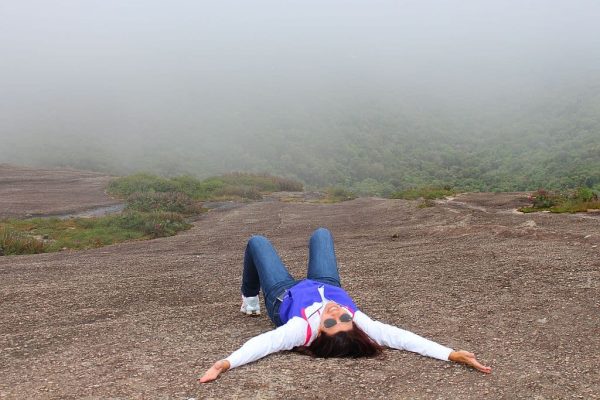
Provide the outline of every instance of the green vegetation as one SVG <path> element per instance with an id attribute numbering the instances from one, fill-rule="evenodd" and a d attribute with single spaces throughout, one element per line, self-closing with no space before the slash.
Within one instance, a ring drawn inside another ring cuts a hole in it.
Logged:
<path id="1" fill-rule="evenodd" d="M 357 198 L 356 194 L 342 187 L 331 187 L 326 190 L 326 196 L 323 201 L 326 203 L 334 203 L 351 200 Z"/>
<path id="2" fill-rule="evenodd" d="M 149 239 L 173 235 L 182 230 L 188 229 L 192 226 L 187 223 L 181 214 L 158 211 L 144 213 L 135 211 L 127 211 L 121 214 L 94 218 L 61 219 L 55 218 L 40 218 L 25 220 L 7 220 L 0 222 L 0 248 L 5 255 L 29 254 L 58 251 L 64 249 L 82 249 L 98 247 L 133 239 Z"/>
<path id="3" fill-rule="evenodd" d="M 556 213 L 567 213 L 586 212 L 593 209 L 600 209 L 599 193 L 591 189 L 583 187 L 574 190 L 558 192 L 553 192 L 541 189 L 530 195 L 531 206 L 520 208 L 519 211 L 526 213 L 540 211 L 548 211 Z"/>
<path id="4" fill-rule="evenodd" d="M 432 200 L 446 197 L 451 196 L 457 193 L 457 191 L 449 187 L 422 187 L 420 188 L 416 188 L 399 191 L 394 193 L 390 196 L 391 198 L 412 200 L 421 199 L 428 200 Z"/>
<path id="5" fill-rule="evenodd" d="M 195 201 L 185 194 L 180 192 L 136 192 L 127 197 L 127 210 L 133 210 L 141 212 L 155 212 L 160 211 L 178 213 L 185 215 L 191 215 L 201 213 L 203 210 L 200 204 Z"/>
<path id="6" fill-rule="evenodd" d="M 303 186 L 301 182 L 289 179 L 274 176 L 267 174 L 231 173 L 220 176 L 212 177 L 202 180 L 187 175 L 171 178 L 165 178 L 149 174 L 136 174 L 115 179 L 109 184 L 108 192 L 114 195 L 125 197 L 142 193 L 180 193 L 194 200 L 210 200 L 229 199 L 233 198 L 255 200 L 262 198 L 262 193 L 266 193 L 278 191 L 303 191 Z"/>
<path id="7" fill-rule="evenodd" d="M 24 233 L 15 230 L 9 226 L 4 226 L 4 224 L 0 223 L 0 256 L 4 255 L 27 254 L 34 254 L 46 252 L 46 246 L 44 242 L 33 237 L 29 236 Z"/>
<path id="8" fill-rule="evenodd" d="M 188 126 L 195 134 L 176 134 L 177 127 L 171 126 L 167 134 L 148 134 L 131 149 L 125 137 L 106 135 L 82 136 L 66 135 L 62 137 L 14 135 L 0 149 L 0 158 L 5 162 L 79 168 L 121 175 L 143 170 L 164 176 L 194 175 L 162 180 L 163 187 L 154 191 L 181 191 L 197 201 L 219 195 L 218 191 L 238 178 L 209 177 L 233 170 L 249 172 L 264 171 L 302 181 L 311 190 L 340 186 L 357 194 L 385 196 L 415 187 L 448 185 L 460 191 L 533 191 L 541 187 L 552 191 L 585 187 L 600 191 L 600 79 L 585 74 L 561 81 L 483 98 L 457 95 L 451 91 L 392 90 L 388 87 L 380 87 L 356 96 L 353 85 L 348 86 L 349 92 L 333 90 L 306 98 L 268 104 L 243 100 L 238 112 L 231 114 L 231 106 L 214 111 Z M 222 195 L 255 196 L 255 191 L 237 192 L 223 188 Z M 127 189 L 127 195 L 143 189 L 139 187 Z"/>
<path id="9" fill-rule="evenodd" d="M 418 208 L 421 208 L 419 209 L 433 207 L 435 206 L 435 202 L 431 199 L 424 199 L 418 203 Z"/>
<path id="10" fill-rule="evenodd" d="M 173 235 L 192 226 L 185 219 L 206 211 L 198 200 L 244 199 L 249 200 L 262 199 L 262 193 L 277 191 L 299 191 L 303 189 L 302 184 L 296 181 L 264 174 L 260 175 L 241 173 L 233 173 L 221 176 L 209 178 L 202 181 L 189 176 L 166 178 L 148 174 L 138 174 L 115 179 L 109 185 L 108 192 L 126 199 L 126 207 L 124 213 L 96 218 L 80 218 L 63 220 L 58 218 L 40 218 L 24 220 L 10 220 L 0 221 L 0 255 L 32 254 L 56 251 L 64 249 L 82 249 L 98 247 L 134 239 L 149 239 Z"/>

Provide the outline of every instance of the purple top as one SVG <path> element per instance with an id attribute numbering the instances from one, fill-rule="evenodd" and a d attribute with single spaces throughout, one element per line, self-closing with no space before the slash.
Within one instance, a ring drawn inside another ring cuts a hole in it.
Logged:
<path id="1" fill-rule="evenodd" d="M 304 310 L 315 303 L 321 302 L 322 298 L 318 290 L 319 287 L 323 287 L 325 298 L 349 309 L 353 314 L 357 311 L 357 307 L 349 295 L 342 289 L 338 287 L 308 279 L 305 279 L 290 288 L 286 294 L 279 309 L 279 315 L 283 324 L 287 323 L 289 320 L 295 316 L 305 319 L 309 318 L 309 315 L 304 315 Z"/>

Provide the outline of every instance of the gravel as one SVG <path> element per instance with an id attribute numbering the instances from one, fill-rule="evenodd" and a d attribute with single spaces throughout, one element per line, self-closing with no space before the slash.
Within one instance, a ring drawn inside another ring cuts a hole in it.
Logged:
<path id="1" fill-rule="evenodd" d="M 404 399 L 528 399 L 599 398 L 600 388 L 600 282 L 600 219 L 581 215 L 519 214 L 512 211 L 526 200 L 523 193 L 497 194 L 463 194 L 428 208 L 418 208 L 418 202 L 369 198 L 328 205 L 302 202 L 267 201 L 211 211 L 196 221 L 193 228 L 174 237 L 130 242 L 87 251 L 0 257 L 0 398 L 90 398 L 253 399 L 309 398 Z M 251 337 L 272 328 L 267 317 L 247 318 L 239 313 L 241 265 L 246 241 L 253 233 L 269 236 L 294 276 L 305 275 L 308 237 L 316 227 L 327 226 L 334 234 L 342 284 L 366 314 L 407 329 L 452 347 L 474 351 L 482 362 L 494 368 L 491 375 L 403 351 L 387 350 L 382 358 L 359 360 L 313 359 L 287 351 L 230 371 L 213 383 L 201 385 L 195 380 L 216 360 L 224 357 Z"/>

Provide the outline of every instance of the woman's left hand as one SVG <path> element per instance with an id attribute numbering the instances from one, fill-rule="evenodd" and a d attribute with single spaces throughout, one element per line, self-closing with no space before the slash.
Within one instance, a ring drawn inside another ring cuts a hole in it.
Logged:
<path id="1" fill-rule="evenodd" d="M 200 383 L 204 383 L 212 381 L 216 379 L 221 373 L 226 372 L 230 367 L 230 363 L 226 360 L 220 360 L 215 362 L 213 366 L 205 372 L 203 376 L 198 379 Z"/>
<path id="2" fill-rule="evenodd" d="M 451 352 L 448 358 L 451 361 L 467 365 L 476 369 L 484 373 L 491 373 L 491 368 L 483 365 L 476 359 L 474 354 L 463 350 L 455 351 Z"/>

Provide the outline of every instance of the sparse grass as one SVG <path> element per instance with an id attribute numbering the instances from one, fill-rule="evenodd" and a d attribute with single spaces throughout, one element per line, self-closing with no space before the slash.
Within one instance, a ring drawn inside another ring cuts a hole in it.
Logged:
<path id="1" fill-rule="evenodd" d="M 232 173 L 209 178 L 201 181 L 191 176 L 181 176 L 173 178 L 163 178 L 158 176 L 146 174 L 138 174 L 115 179 L 109 184 L 108 193 L 125 198 L 136 193 L 166 193 L 171 192 L 184 194 L 195 200 L 249 199 L 254 200 L 262 198 L 262 193 L 268 193 L 278 191 L 303 191 L 303 184 L 294 180 L 265 174 Z"/>
<path id="2" fill-rule="evenodd" d="M 3 250 L 4 255 L 19 254 L 30 254 L 57 251 L 65 248 L 70 249 L 82 249 L 98 247 L 134 239 L 148 239 L 160 237 L 171 236 L 182 230 L 188 229 L 192 226 L 187 223 L 182 215 L 177 213 L 158 211 L 145 213 L 136 211 L 127 211 L 121 214 L 95 218 L 80 218 L 63 220 L 56 218 L 39 218 L 27 220 L 6 220 L 0 223 L 0 246 Z"/>
<path id="3" fill-rule="evenodd" d="M 433 207 L 435 206 L 435 202 L 431 199 L 424 199 L 418 203 L 418 208 L 421 208 L 419 209 Z"/>
<path id="4" fill-rule="evenodd" d="M 15 230 L 10 227 L 0 223 L 0 255 L 34 254 L 46 252 L 47 250 L 46 246 L 44 242 Z"/>
<path id="5" fill-rule="evenodd" d="M 199 203 L 190 198 L 187 194 L 179 192 L 137 192 L 130 195 L 127 199 L 127 209 L 143 212 L 149 212 L 160 211 L 180 213 L 186 215 L 200 214 L 203 210 Z"/>
<path id="6" fill-rule="evenodd" d="M 356 194 L 342 187 L 331 187 L 326 190 L 326 196 L 322 202 L 329 203 L 334 203 L 351 200 L 358 198 Z"/>
<path id="7" fill-rule="evenodd" d="M 261 192 L 289 191 L 296 192 L 304 190 L 301 182 L 286 178 L 279 177 L 267 174 L 254 174 L 235 172 L 212 178 L 213 179 L 218 179 L 225 183 L 226 186 L 252 187 Z"/>
<path id="8" fill-rule="evenodd" d="M 160 192 L 173 192 L 180 191 L 176 184 L 172 180 L 149 174 L 140 173 L 124 177 L 117 178 L 111 181 L 108 186 L 107 191 L 112 194 L 119 195 L 125 197 L 137 193 Z"/>
<path id="9" fill-rule="evenodd" d="M 415 188 L 401 191 L 393 193 L 390 197 L 395 199 L 418 200 L 416 199 L 432 200 L 454 195 L 458 192 L 450 187 L 422 187 L 420 188 Z"/>
<path id="10" fill-rule="evenodd" d="M 216 181 L 212 179 L 202 181 L 190 176 L 181 176 L 173 178 L 165 178 L 149 174 L 141 173 L 113 179 L 109 184 L 107 190 L 110 194 L 124 198 L 136 194 L 142 193 L 146 194 L 153 193 L 182 193 L 195 200 L 203 200 L 208 198 L 217 190 L 224 186 L 223 182 Z"/>
<path id="11" fill-rule="evenodd" d="M 542 211 L 547 211 L 555 213 L 569 213 L 586 212 L 593 209 L 600 209 L 600 203 L 599 194 L 591 189 L 587 188 L 579 188 L 574 190 L 561 192 L 552 192 L 542 189 L 540 189 L 529 196 L 529 200 L 533 203 L 529 206 L 520 208 L 519 211 L 526 213 Z"/>
<path id="12" fill-rule="evenodd" d="M 198 200 L 239 199 L 257 200 L 262 198 L 262 193 L 277 191 L 302 191 L 303 185 L 296 181 L 264 174 L 260 175 L 241 173 L 233 173 L 217 177 L 213 177 L 202 181 L 190 176 L 181 176 L 174 178 L 167 178 L 146 174 L 138 174 L 115 179 L 109 183 L 108 192 L 125 199 L 126 207 L 124 213 L 95 218 L 82 218 L 63 220 L 56 218 L 41 218 L 25 220 L 8 220 L 0 222 L 0 255 L 29 254 L 57 251 L 63 249 L 82 249 L 98 247 L 135 239 L 148 239 L 173 235 L 192 226 L 184 218 L 205 212 Z"/>
<path id="13" fill-rule="evenodd" d="M 214 192 L 213 198 L 221 200 L 230 199 L 238 199 L 257 200 L 261 200 L 263 197 L 260 191 L 256 187 L 243 185 L 226 185 Z"/>

